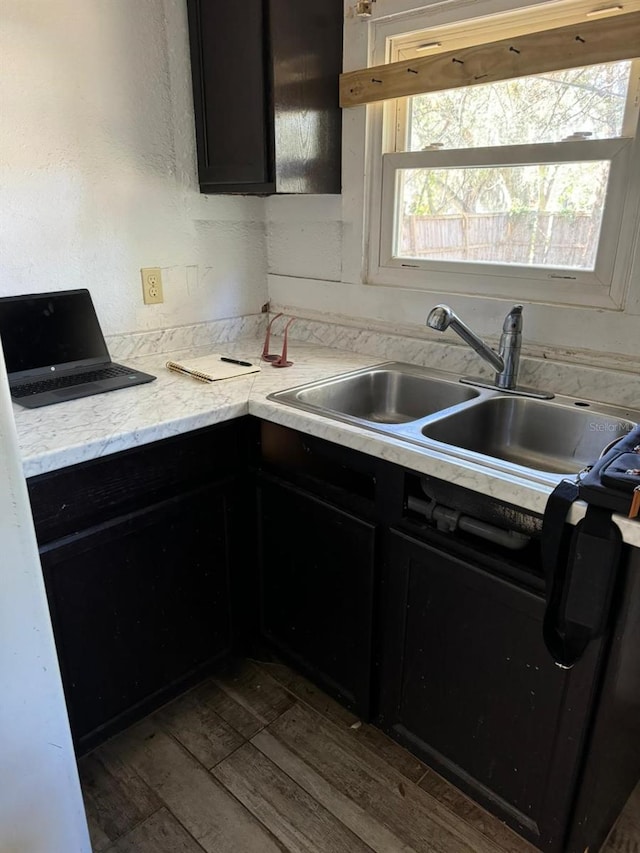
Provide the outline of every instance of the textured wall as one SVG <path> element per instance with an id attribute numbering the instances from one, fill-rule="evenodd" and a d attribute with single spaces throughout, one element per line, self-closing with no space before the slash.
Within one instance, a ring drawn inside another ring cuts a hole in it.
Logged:
<path id="1" fill-rule="evenodd" d="M 263 199 L 201 196 L 197 190 L 192 102 L 185 1 L 177 0 L 3 0 L 0 51 L 3 57 L 0 91 L 2 175 L 0 295 L 87 286 L 91 291 L 106 333 L 158 328 L 257 312 L 266 299 Z M 139 270 L 143 266 L 163 267 L 165 305 L 143 306 Z"/>
<path id="2" fill-rule="evenodd" d="M 266 213 L 268 272 L 276 275 L 333 281 L 340 281 L 342 276 L 342 216 L 340 196 L 279 197 L 275 196 L 267 200 Z"/>

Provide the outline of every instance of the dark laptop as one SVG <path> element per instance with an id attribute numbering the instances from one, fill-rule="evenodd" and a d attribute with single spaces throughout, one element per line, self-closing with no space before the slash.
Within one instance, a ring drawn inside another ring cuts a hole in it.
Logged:
<path id="1" fill-rule="evenodd" d="M 89 291 L 82 289 L 0 298 L 0 337 L 4 351 L 11 395 L 14 401 L 27 408 L 34 408 L 150 382 L 157 377 L 112 362 L 100 326 Z"/>

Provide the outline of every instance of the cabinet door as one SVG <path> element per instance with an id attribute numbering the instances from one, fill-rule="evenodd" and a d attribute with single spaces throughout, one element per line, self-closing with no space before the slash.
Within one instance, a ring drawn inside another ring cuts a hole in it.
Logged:
<path id="1" fill-rule="evenodd" d="M 383 616 L 380 719 L 383 728 L 529 838 L 551 850 L 561 849 L 586 721 L 597 655 L 595 647 L 570 673 L 555 667 L 542 641 L 543 599 L 479 568 L 393 531 L 385 548 L 381 597 Z"/>
<path id="2" fill-rule="evenodd" d="M 166 501 L 55 542 L 40 550 L 74 739 L 83 747 L 88 736 L 114 719 L 193 674 L 228 650 L 231 640 L 225 494 L 218 489 L 206 488 Z"/>
<path id="3" fill-rule="evenodd" d="M 200 185 L 203 192 L 268 192 L 273 189 L 271 168 L 272 128 L 268 113 L 268 100 L 267 41 L 265 37 L 266 14 L 263 0 L 188 0 L 189 28 Z"/>
<path id="4" fill-rule="evenodd" d="M 366 718 L 369 712 L 375 529 L 373 525 L 296 489 L 271 483 L 263 483 L 260 488 L 261 526 L 261 628 L 264 635 L 288 658 L 328 691 Z"/>
<path id="5" fill-rule="evenodd" d="M 339 107 L 339 77 L 342 67 L 343 0 L 323 0 L 319 2 L 301 2 L 297 0 L 269 0 L 269 13 L 271 42 L 275 151 L 275 179 L 277 193 L 341 193 L 341 111 Z"/>
<path id="6" fill-rule="evenodd" d="M 343 0 L 323 0 L 319 3 L 290 0 L 187 0 L 200 190 L 207 193 L 340 193 L 341 183 L 341 113 L 339 106 L 339 77 L 342 67 Z"/>

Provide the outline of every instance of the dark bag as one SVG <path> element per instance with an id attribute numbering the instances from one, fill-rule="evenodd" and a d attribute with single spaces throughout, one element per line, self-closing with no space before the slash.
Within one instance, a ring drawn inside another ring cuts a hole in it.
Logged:
<path id="1" fill-rule="evenodd" d="M 563 668 L 570 668 L 580 659 L 590 641 L 602 635 L 606 628 L 622 549 L 622 534 L 611 518 L 612 511 L 638 516 L 640 509 L 640 447 L 640 426 L 633 431 L 610 448 L 576 484 L 566 481 L 561 482 L 549 498 L 543 521 L 542 546 L 543 565 L 546 577 L 546 607 L 543 631 L 545 643 L 556 663 Z M 577 498 L 588 502 L 586 515 L 575 527 L 568 547 L 564 536 L 566 517 L 571 505 Z"/>
<path id="2" fill-rule="evenodd" d="M 580 480 L 578 497 L 588 503 L 601 506 L 636 519 L 640 514 L 640 427 L 636 427 L 625 437 L 613 445 Z"/>

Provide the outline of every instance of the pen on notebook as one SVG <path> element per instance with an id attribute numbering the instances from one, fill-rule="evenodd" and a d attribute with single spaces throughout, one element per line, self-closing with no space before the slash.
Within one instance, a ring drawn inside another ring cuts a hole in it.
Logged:
<path id="1" fill-rule="evenodd" d="M 220 357 L 220 361 L 234 364 L 242 366 L 253 366 L 251 362 L 236 359 L 228 357 Z"/>

